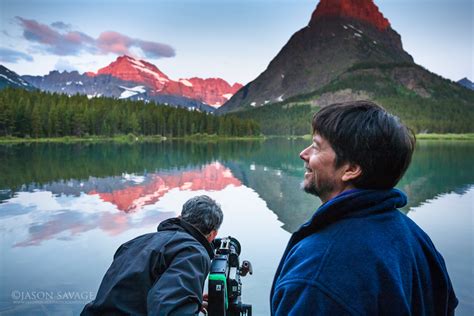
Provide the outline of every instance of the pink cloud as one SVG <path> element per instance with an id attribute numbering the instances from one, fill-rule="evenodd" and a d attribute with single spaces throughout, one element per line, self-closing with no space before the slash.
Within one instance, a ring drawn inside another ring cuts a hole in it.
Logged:
<path id="1" fill-rule="evenodd" d="M 132 39 L 126 36 L 116 32 L 111 31 L 107 31 L 100 34 L 99 38 L 97 40 L 97 46 L 101 52 L 106 53 L 115 53 L 121 55 L 125 54 L 129 54 L 129 49 L 132 45 L 133 41 Z"/>
<path id="2" fill-rule="evenodd" d="M 41 24 L 34 20 L 30 20 L 19 17 L 16 18 L 19 20 L 24 32 L 23 34 L 26 39 L 44 44 L 48 44 L 50 45 L 58 42 L 61 37 L 60 33 L 52 29 L 48 26 L 44 24 Z"/>
<path id="3" fill-rule="evenodd" d="M 175 50 L 170 46 L 166 44 L 144 40 L 136 38 L 132 38 L 126 35 L 113 31 L 102 32 L 96 40 L 89 35 L 76 31 L 68 31 L 62 32 L 52 28 L 52 27 L 38 22 L 20 17 L 16 17 L 20 25 L 23 29 L 23 34 L 24 38 L 33 43 L 39 44 L 41 49 L 45 52 L 63 56 L 68 55 L 77 55 L 84 51 L 96 54 L 105 54 L 112 53 L 122 55 L 132 55 L 130 51 L 133 48 L 139 48 L 146 57 L 152 58 L 171 57 L 175 56 Z"/>

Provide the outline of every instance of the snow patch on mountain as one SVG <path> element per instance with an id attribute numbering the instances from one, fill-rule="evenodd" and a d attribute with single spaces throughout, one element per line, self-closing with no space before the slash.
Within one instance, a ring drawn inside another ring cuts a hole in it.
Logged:
<path id="1" fill-rule="evenodd" d="M 131 97 L 140 93 L 142 93 L 146 92 L 144 86 L 138 86 L 130 88 L 122 86 L 119 87 L 126 90 L 124 91 L 123 91 L 119 97 L 119 99 L 123 99 Z"/>
<path id="2" fill-rule="evenodd" d="M 15 81 L 8 77 L 8 76 L 1 74 L 0 75 L 0 76 L 11 82 L 16 85 L 21 85 L 19 84 L 26 86 L 28 85 L 24 80 L 20 78 L 21 77 L 15 78 L 19 81 Z M 9 73 L 12 73 L 10 70 Z"/>
<path id="3" fill-rule="evenodd" d="M 17 84 L 17 83 L 6 76 L 2 74 L 0 74 L 0 76 L 11 82 L 15 84 Z"/>
<path id="4" fill-rule="evenodd" d="M 160 83 L 164 84 L 168 82 L 170 81 L 166 78 L 162 77 L 157 73 L 145 67 L 138 66 L 135 64 L 133 64 L 132 67 L 133 67 L 140 71 L 153 75 Z"/>
<path id="5" fill-rule="evenodd" d="M 194 85 L 192 83 L 185 79 L 181 79 L 178 81 L 186 86 L 191 87 Z"/>
<path id="6" fill-rule="evenodd" d="M 134 64 L 139 67 L 147 67 L 139 60 L 135 59 L 128 56 L 127 55 L 127 59 Z"/>

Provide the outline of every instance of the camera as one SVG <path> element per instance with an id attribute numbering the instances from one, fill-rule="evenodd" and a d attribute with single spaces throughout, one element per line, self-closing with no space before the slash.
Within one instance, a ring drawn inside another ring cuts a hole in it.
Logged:
<path id="1" fill-rule="evenodd" d="M 216 239 L 212 242 L 215 249 L 215 256 L 211 264 L 210 273 L 208 283 L 208 316 L 251 316 L 252 312 L 252 305 L 241 303 L 242 286 L 241 277 L 245 277 L 248 273 L 253 274 L 252 266 L 249 261 L 244 260 L 241 266 L 239 258 L 241 251 L 241 246 L 237 239 L 230 237 Z"/>

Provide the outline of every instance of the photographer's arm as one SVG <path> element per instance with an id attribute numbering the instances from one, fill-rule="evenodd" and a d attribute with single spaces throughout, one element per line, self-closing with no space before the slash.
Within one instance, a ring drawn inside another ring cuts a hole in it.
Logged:
<path id="1" fill-rule="evenodd" d="M 198 313 L 203 297 L 202 291 L 204 282 L 209 270 L 209 264 L 198 249 L 191 246 L 182 249 L 176 254 L 169 266 L 156 282 L 148 294 L 147 305 L 148 315 L 195 315 Z"/>

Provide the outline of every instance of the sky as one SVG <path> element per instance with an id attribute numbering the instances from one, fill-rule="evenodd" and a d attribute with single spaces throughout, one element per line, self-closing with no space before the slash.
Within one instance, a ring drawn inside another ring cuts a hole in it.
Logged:
<path id="1" fill-rule="evenodd" d="M 294 33 L 307 25 L 319 0 L 109 0 L 0 0 L 0 63 L 21 75 L 43 75 L 55 70 L 95 71 L 106 66 L 120 55 L 127 54 L 151 62 L 172 79 L 199 77 L 219 77 L 231 82 L 248 83 L 264 71 L 270 62 Z M 395 30 L 401 35 L 404 49 L 413 56 L 415 62 L 444 77 L 456 81 L 465 77 L 473 79 L 474 69 L 474 45 L 473 0 L 375 0 L 376 4 Z"/>

